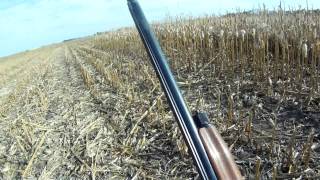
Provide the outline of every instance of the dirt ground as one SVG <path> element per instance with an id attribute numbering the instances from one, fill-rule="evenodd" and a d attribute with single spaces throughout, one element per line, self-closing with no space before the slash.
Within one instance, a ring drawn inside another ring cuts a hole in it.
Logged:
<path id="1" fill-rule="evenodd" d="M 62 44 L 61 46 L 51 47 L 20 57 L 16 64 L 11 66 L 0 63 L 2 67 L 6 66 L 7 74 L 1 69 L 0 107 L 0 179 L 144 179 L 197 179 L 198 175 L 189 156 L 178 128 L 166 103 L 165 98 L 154 76 L 142 82 L 138 71 L 127 82 L 133 85 L 117 89 L 115 84 L 110 84 L 89 60 L 93 57 L 84 53 L 79 44 Z M 311 179 L 319 179 L 320 161 L 319 128 L 320 120 L 319 99 L 308 99 L 308 95 L 299 95 L 300 99 L 295 99 L 298 92 L 284 92 L 292 94 L 292 99 L 283 99 L 279 96 L 269 96 L 259 90 L 255 84 L 242 84 L 240 89 L 237 81 L 231 82 L 219 76 L 214 82 L 208 80 L 209 68 L 199 73 L 179 78 L 179 83 L 191 110 L 201 109 L 207 112 L 224 137 L 233 153 L 243 175 L 248 179 L 253 179 L 258 170 L 263 180 L 275 177 L 282 179 L 302 178 L 307 176 Z M 132 66 L 130 57 L 116 57 L 112 68 L 117 69 L 116 60 L 124 67 Z M 230 118 L 230 96 L 236 104 L 232 106 L 235 118 Z M 152 72 L 149 65 L 138 62 L 135 68 L 149 67 L 145 72 Z M 92 50 L 104 57 L 108 55 L 98 50 Z M 134 87 L 140 87 L 137 91 Z M 270 90 L 279 91 L 275 88 Z"/>

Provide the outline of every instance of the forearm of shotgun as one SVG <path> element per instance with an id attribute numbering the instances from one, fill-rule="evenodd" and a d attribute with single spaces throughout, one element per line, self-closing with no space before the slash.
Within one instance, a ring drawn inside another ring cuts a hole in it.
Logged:
<path id="1" fill-rule="evenodd" d="M 214 126 L 210 125 L 210 127 L 204 127 L 199 129 L 199 134 L 206 150 L 210 161 L 218 177 L 218 179 L 223 180 L 238 180 L 243 179 L 239 170 L 230 151 L 229 151 L 228 147 L 217 130 Z"/>
<path id="2" fill-rule="evenodd" d="M 216 128 L 208 122 L 208 119 L 205 113 L 197 113 L 194 118 L 196 122 L 199 129 L 198 130 L 201 140 L 204 146 L 211 164 L 213 167 L 219 180 L 240 180 L 244 179 L 241 174 L 227 145 Z"/>

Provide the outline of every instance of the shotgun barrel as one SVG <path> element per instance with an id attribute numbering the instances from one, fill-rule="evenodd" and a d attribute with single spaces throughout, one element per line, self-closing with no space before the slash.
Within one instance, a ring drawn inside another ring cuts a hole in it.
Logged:
<path id="1" fill-rule="evenodd" d="M 142 10 L 139 4 L 136 0 L 127 0 L 129 9 L 149 57 L 159 79 L 166 96 L 169 104 L 177 121 L 186 143 L 193 158 L 199 173 L 202 179 L 208 179 L 213 180 L 217 179 L 217 174 L 222 174 L 219 172 L 215 172 L 216 165 L 211 162 L 217 160 L 216 156 L 222 153 L 212 154 L 208 157 L 208 153 L 215 153 L 221 150 L 216 148 L 215 143 L 210 143 L 212 140 L 204 144 L 202 141 L 208 141 L 212 135 L 214 135 L 218 132 L 213 129 L 205 129 L 209 127 L 197 127 L 196 123 L 189 110 L 182 96 L 170 69 L 165 56 L 153 32 L 150 27 Z M 220 136 L 216 139 L 220 142 L 222 138 Z M 223 141 L 222 146 L 227 149 Z M 202 116 L 199 116 L 199 122 Z"/>
<path id="2" fill-rule="evenodd" d="M 136 0 L 128 0 L 128 6 L 135 23 L 151 61 L 159 79 L 173 113 L 178 122 L 180 128 L 195 162 L 199 172 L 204 179 L 216 179 L 216 176 L 209 159 L 207 155 L 198 132 L 198 130 L 180 92 L 170 69 L 167 63 L 166 59 L 154 34 L 151 30 L 149 25 L 140 6 Z"/>

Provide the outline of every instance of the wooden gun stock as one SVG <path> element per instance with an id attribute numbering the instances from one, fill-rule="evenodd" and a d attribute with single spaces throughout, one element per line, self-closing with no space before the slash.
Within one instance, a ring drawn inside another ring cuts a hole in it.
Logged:
<path id="1" fill-rule="evenodd" d="M 204 127 L 199 129 L 199 134 L 206 150 L 210 161 L 218 177 L 218 179 L 225 180 L 238 180 L 243 179 L 239 170 L 234 160 L 232 155 L 229 150 L 226 144 L 217 130 L 214 126 L 210 125 L 209 127 Z"/>
<path id="2" fill-rule="evenodd" d="M 208 118 L 206 114 L 201 112 L 196 112 L 194 119 L 197 125 L 198 129 L 199 135 L 207 153 L 209 159 L 212 165 L 219 180 L 239 180 L 244 179 L 241 174 L 227 145 L 216 128 L 210 124 Z"/>

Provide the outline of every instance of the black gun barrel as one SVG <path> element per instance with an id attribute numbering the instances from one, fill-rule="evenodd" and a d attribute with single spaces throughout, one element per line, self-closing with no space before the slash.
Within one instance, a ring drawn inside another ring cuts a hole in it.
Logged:
<path id="1" fill-rule="evenodd" d="M 136 0 L 127 0 L 129 9 L 143 42 L 149 56 L 152 64 L 160 81 L 162 87 L 165 92 L 168 102 L 172 110 L 174 115 L 178 122 L 180 128 L 188 146 L 199 172 L 203 179 L 210 179 L 214 180 L 217 179 L 213 168 L 209 160 L 205 149 L 201 141 L 197 128 L 189 110 L 182 96 L 171 71 L 168 64 L 165 56 L 154 34 L 151 30 L 149 25 L 139 4 Z"/>

